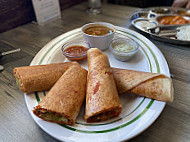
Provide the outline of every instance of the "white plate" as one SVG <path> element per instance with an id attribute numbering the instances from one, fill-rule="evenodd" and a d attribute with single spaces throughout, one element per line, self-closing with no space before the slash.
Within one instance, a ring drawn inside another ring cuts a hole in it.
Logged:
<path id="1" fill-rule="evenodd" d="M 78 141 L 86 142 L 111 141 L 117 141 L 128 140 L 141 133 L 147 128 L 155 121 L 162 111 L 165 105 L 165 102 L 157 101 L 142 97 L 138 97 L 131 95 L 124 94 L 120 96 L 121 103 L 123 107 L 122 112 L 119 117 L 106 121 L 99 123 L 86 123 L 83 118 L 84 118 L 84 106 L 83 106 L 74 126 L 61 125 L 54 123 L 47 122 L 35 116 L 32 112 L 32 110 L 44 96 L 45 92 L 37 92 L 29 95 L 25 95 L 25 100 L 29 111 L 36 123 L 46 132 L 50 135 L 59 140 L 64 141 Z M 120 37 L 132 38 L 138 42 L 140 46 L 140 50 L 133 59 L 128 62 L 121 62 L 115 59 L 111 54 L 109 49 L 103 52 L 108 55 L 110 62 L 111 66 L 114 67 L 130 69 L 149 72 L 162 73 L 170 77 L 170 75 L 167 63 L 164 57 L 157 47 L 153 43 L 143 36 L 131 30 L 119 27 L 117 27 L 115 38 Z M 79 28 L 71 31 L 67 33 L 61 35 L 48 43 L 35 57 L 31 63 L 31 65 L 36 65 L 69 61 L 61 54 L 61 46 L 66 42 L 70 40 L 81 40 L 82 36 Z M 87 61 L 85 60 L 80 63 L 83 67 L 87 69 Z"/>

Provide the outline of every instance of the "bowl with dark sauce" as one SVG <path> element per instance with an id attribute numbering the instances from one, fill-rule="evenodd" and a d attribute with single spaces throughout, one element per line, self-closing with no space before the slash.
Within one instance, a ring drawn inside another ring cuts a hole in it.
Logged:
<path id="1" fill-rule="evenodd" d="M 80 61 L 86 59 L 87 55 L 87 50 L 91 47 L 89 47 L 88 43 L 87 43 L 84 41 L 75 41 L 73 42 L 71 41 L 66 43 L 62 46 L 61 50 L 62 48 L 62 52 L 64 56 L 68 59 L 72 61 Z"/>
<path id="2" fill-rule="evenodd" d="M 101 50 L 105 50 L 109 48 L 109 42 L 113 39 L 114 35 L 114 34 L 116 30 L 115 26 L 109 23 L 103 22 L 96 22 L 94 23 L 89 23 L 83 26 L 81 29 L 82 34 L 87 43 L 89 43 L 90 47 L 93 48 L 99 48 Z"/>
<path id="3" fill-rule="evenodd" d="M 171 14 L 172 12 L 172 10 L 168 8 L 156 7 L 158 8 L 154 8 L 150 10 L 150 13 L 158 15 Z"/>

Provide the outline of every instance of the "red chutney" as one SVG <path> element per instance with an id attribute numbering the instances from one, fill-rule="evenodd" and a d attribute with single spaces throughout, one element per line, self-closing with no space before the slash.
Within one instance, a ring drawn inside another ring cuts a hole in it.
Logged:
<path id="1" fill-rule="evenodd" d="M 69 59 L 73 61 L 79 61 L 85 59 L 87 56 L 86 51 L 89 49 L 85 47 L 80 45 L 73 45 L 75 46 L 71 46 L 65 49 L 64 52 L 67 54 L 65 56 Z"/>

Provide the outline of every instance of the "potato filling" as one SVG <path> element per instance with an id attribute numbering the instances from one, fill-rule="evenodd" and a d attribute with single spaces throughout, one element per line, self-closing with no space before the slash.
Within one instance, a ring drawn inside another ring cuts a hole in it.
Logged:
<path id="1" fill-rule="evenodd" d="M 68 119 L 65 117 L 59 114 L 54 112 L 50 112 L 45 110 L 39 109 L 41 110 L 37 109 L 34 113 L 41 118 L 47 121 L 55 121 L 59 123 L 68 123 Z"/>
<path id="2" fill-rule="evenodd" d="M 15 74 L 15 77 L 17 85 L 20 87 L 23 85 L 17 74 Z"/>
<path id="3" fill-rule="evenodd" d="M 104 121 L 110 119 L 114 117 L 116 117 L 120 114 L 121 110 L 122 109 L 114 109 L 116 110 L 107 111 L 93 116 L 87 119 L 87 122 L 97 122 Z"/>

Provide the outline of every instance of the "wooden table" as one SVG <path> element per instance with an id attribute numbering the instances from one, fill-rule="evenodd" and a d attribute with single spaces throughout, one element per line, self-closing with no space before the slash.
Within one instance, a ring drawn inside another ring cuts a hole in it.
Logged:
<path id="1" fill-rule="evenodd" d="M 79 27 L 90 22 L 102 21 L 109 22 L 122 27 L 131 28 L 130 25 L 129 18 L 132 13 L 139 9 L 132 7 L 115 5 L 105 4 L 102 7 L 103 12 L 99 15 L 90 15 L 85 12 L 88 3 L 83 3 L 62 11 L 62 18 L 43 26 L 40 26 L 34 23 L 30 23 L 19 27 L 4 33 L 0 34 L 0 51 L 5 51 L 18 48 L 21 48 L 21 52 L 5 56 L 5 57 L 0 60 L 0 64 L 5 67 L 4 71 L 0 72 L 0 141 L 7 142 L 48 142 L 55 142 L 56 140 L 47 134 L 34 122 L 27 109 L 23 94 L 18 88 L 12 73 L 14 67 L 29 65 L 33 58 L 44 45 L 59 35 Z M 170 71 L 174 76 L 173 80 L 175 92 L 175 99 L 173 103 L 168 103 L 158 119 L 144 132 L 131 140 L 131 141 L 140 142 L 144 141 L 149 142 L 185 142 L 190 141 L 190 67 L 190 48 L 187 46 L 182 46 L 169 44 L 156 41 L 148 37 L 163 53 L 169 65 Z"/>

